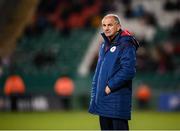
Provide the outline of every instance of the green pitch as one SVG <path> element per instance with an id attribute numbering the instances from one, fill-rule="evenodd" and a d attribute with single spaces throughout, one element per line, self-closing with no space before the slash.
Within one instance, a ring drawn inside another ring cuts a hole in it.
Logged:
<path id="1" fill-rule="evenodd" d="M 24 113 L 20 112 L 15 113 L 5 112 L 1 112 L 0 115 L 0 129 L 53 129 L 69 129 L 84 130 L 99 129 L 98 117 L 93 115 L 91 115 L 85 111 L 60 111 L 58 112 L 28 112 Z M 175 129 L 180 130 L 180 126 L 179 122 L 180 118 L 180 112 L 172 113 L 168 112 L 170 113 L 155 112 L 149 111 L 143 112 L 137 111 L 132 113 L 132 119 L 129 123 L 130 125 L 130 129 L 143 129 L 160 130 L 158 129 L 165 130 L 171 130 Z"/>

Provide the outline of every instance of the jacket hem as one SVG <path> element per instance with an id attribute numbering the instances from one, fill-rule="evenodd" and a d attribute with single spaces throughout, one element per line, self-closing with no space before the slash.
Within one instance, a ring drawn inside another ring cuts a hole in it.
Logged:
<path id="1" fill-rule="evenodd" d="M 131 120 L 131 117 L 127 116 L 120 116 L 118 115 L 114 116 L 116 115 L 105 114 L 91 111 L 87 111 L 90 113 L 94 115 L 97 115 L 111 118 L 116 118 L 120 119 Z"/>

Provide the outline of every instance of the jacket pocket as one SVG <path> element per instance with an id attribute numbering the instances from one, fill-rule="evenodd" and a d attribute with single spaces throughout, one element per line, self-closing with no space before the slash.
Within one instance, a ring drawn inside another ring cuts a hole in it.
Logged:
<path id="1" fill-rule="evenodd" d="M 120 95 L 119 98 L 118 100 L 117 98 L 117 101 L 116 106 L 119 111 L 124 112 L 129 112 L 131 109 L 131 95 L 127 94 L 122 94 L 124 95 Z"/>

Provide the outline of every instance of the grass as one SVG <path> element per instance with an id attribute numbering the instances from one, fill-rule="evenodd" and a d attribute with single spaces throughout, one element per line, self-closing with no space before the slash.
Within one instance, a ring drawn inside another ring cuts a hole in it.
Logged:
<path id="1" fill-rule="evenodd" d="M 140 129 L 147 130 L 180 130 L 180 126 L 179 122 L 180 118 L 180 112 L 155 112 L 149 111 L 147 112 L 134 112 L 132 116 L 132 120 L 129 122 L 130 126 L 130 129 L 134 129 L 136 130 Z"/>
<path id="2" fill-rule="evenodd" d="M 47 129 L 51 130 L 56 129 L 62 129 L 69 130 L 67 129 L 86 130 L 99 130 L 98 116 L 91 115 L 89 114 L 85 111 L 60 111 L 58 112 L 1 112 L 0 115 L 0 129 L 33 129 L 31 130 L 36 129 L 36 130 L 41 129 Z M 133 112 L 131 121 L 129 121 L 130 129 L 134 129 L 139 130 L 141 129 L 146 130 L 172 130 L 176 129 L 176 130 L 180 129 L 179 119 L 180 117 L 180 112 L 178 113 L 169 113 L 158 112 L 148 111 L 141 112 L 139 111 L 135 111 L 137 112 Z"/>

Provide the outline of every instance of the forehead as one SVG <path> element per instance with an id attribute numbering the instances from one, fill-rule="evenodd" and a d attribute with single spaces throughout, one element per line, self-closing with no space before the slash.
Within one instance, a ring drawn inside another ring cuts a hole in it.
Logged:
<path id="1" fill-rule="evenodd" d="M 109 23 L 114 23 L 115 22 L 115 18 L 112 16 L 107 16 L 102 19 L 102 24 Z"/>

